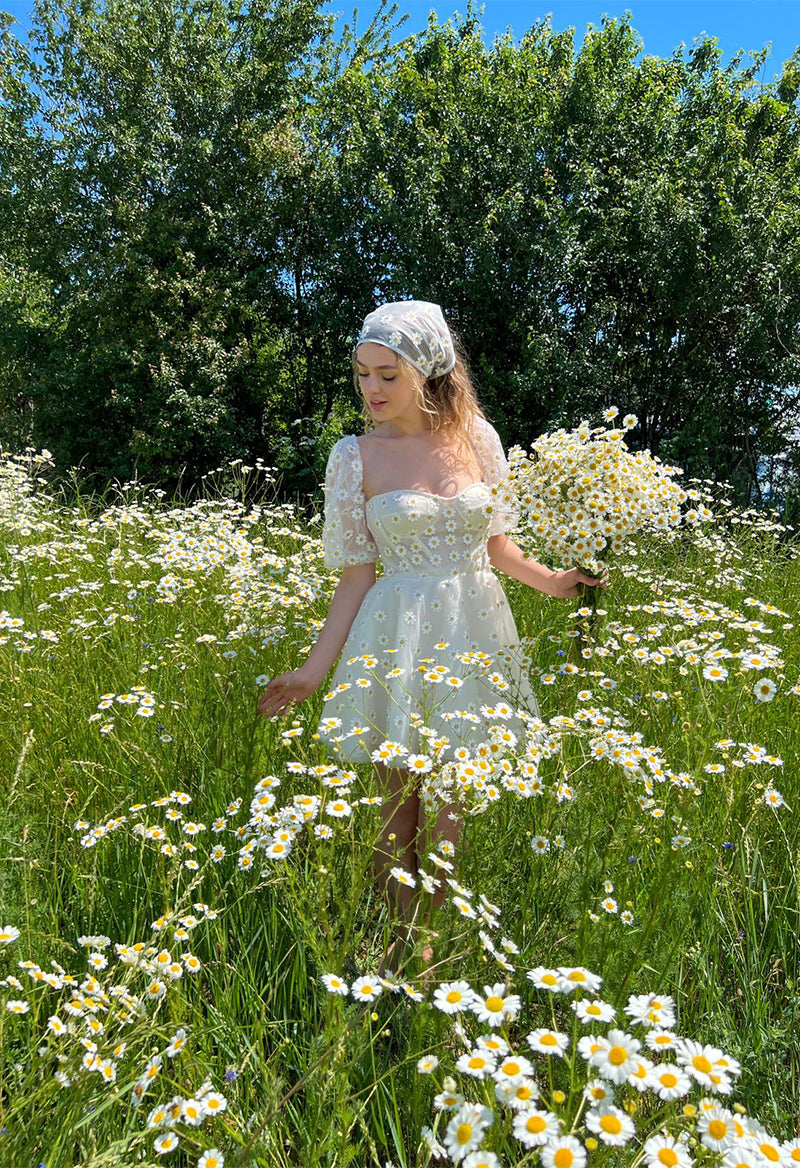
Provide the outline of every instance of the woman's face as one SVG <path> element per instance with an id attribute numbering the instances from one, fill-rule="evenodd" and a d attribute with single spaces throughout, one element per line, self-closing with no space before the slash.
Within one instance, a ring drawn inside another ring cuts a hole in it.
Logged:
<path id="1" fill-rule="evenodd" d="M 376 342 L 364 342 L 358 346 L 356 355 L 358 378 L 361 392 L 376 424 L 398 416 L 408 420 L 416 418 L 421 412 L 418 407 L 413 384 L 401 373 L 395 352 L 387 347 Z"/>

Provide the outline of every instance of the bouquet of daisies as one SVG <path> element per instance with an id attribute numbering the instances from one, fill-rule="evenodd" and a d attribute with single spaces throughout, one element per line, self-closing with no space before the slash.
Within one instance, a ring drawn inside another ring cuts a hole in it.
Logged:
<path id="1" fill-rule="evenodd" d="M 622 551 L 628 538 L 643 530 L 662 530 L 679 525 L 683 519 L 698 522 L 712 515 L 703 505 L 682 517 L 681 505 L 695 493 L 683 490 L 672 478 L 683 473 L 682 467 L 666 465 L 648 451 L 630 451 L 625 444 L 625 433 L 639 424 L 635 414 L 624 416 L 620 428 L 592 427 L 583 420 L 575 430 L 558 429 L 535 440 L 529 453 L 517 445 L 509 450 L 509 475 L 492 489 L 499 503 L 519 514 L 518 531 L 524 542 L 527 535 L 539 555 L 546 553 L 564 568 L 577 567 L 587 574 L 599 576 L 607 565 L 607 558 Z M 584 634 L 591 639 L 598 630 L 595 587 L 580 584 Z M 617 407 L 606 409 L 602 418 L 607 424 L 619 415 Z M 525 559 L 534 554 L 525 549 Z"/>

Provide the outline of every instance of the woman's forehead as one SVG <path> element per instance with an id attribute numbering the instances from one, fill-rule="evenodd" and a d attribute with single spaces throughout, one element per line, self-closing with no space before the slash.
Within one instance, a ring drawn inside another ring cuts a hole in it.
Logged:
<path id="1" fill-rule="evenodd" d="M 392 349 L 377 342 L 363 342 L 356 348 L 356 359 L 363 364 L 373 364 L 377 367 L 383 365 L 397 368 L 397 360 L 396 355 Z"/>

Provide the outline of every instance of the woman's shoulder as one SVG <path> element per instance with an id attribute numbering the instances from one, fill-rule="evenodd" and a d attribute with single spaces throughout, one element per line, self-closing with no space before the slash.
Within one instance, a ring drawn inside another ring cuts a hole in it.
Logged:
<path id="1" fill-rule="evenodd" d="M 473 414 L 470 420 L 470 431 L 471 437 L 481 440 L 492 439 L 497 439 L 498 435 L 496 430 L 489 420 L 483 415 Z"/>
<path id="2" fill-rule="evenodd" d="M 357 437 L 352 434 L 346 434 L 341 437 L 335 442 L 331 448 L 329 458 L 342 457 L 358 449 Z"/>

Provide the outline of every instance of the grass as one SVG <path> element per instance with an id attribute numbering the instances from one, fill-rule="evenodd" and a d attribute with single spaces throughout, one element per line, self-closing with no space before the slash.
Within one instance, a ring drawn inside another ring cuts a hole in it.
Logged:
<path id="1" fill-rule="evenodd" d="M 548 731 L 539 741 L 541 793 L 522 798 L 508 791 L 481 810 L 481 791 L 464 792 L 465 822 L 452 873 L 474 915 L 460 913 L 450 893 L 443 909 L 426 913 L 408 973 L 424 1001 L 386 990 L 372 1003 L 327 993 L 319 978 L 373 976 L 393 917 L 371 876 L 380 809 L 358 801 L 379 793 L 373 767 L 359 764 L 348 796 L 354 814 L 338 821 L 320 812 L 300 829 L 285 860 L 268 860 L 257 842 L 273 825 L 258 825 L 250 806 L 258 781 L 274 775 L 275 812 L 302 794 L 330 798 L 324 776 L 288 771 L 286 763 L 336 763 L 330 747 L 315 734 L 325 686 L 296 711 L 295 726 L 259 717 L 257 679 L 298 665 L 324 618 L 336 579 L 322 569 L 317 527 L 270 501 L 268 474 L 260 497 L 241 473 L 193 506 L 171 504 L 144 489 L 72 504 L 47 492 L 47 464 L 8 456 L 0 464 L 0 704 L 0 742 L 7 793 L 0 809 L 0 922 L 21 934 L 0 947 L 3 999 L 27 1003 L 25 1013 L 1 1009 L 0 1163 L 61 1165 L 198 1164 L 214 1148 L 227 1165 L 412 1166 L 430 1162 L 423 1125 L 444 1137 L 452 1113 L 432 1107 L 444 1081 L 496 1113 L 483 1143 L 504 1165 L 537 1163 L 539 1154 L 512 1135 L 513 1113 L 497 1104 L 493 1082 L 456 1074 L 455 1061 L 487 1027 L 463 1014 L 461 1036 L 418 978 L 420 945 L 433 938 L 436 983 L 465 978 L 477 992 L 499 983 L 521 998 L 520 1012 L 498 1029 L 523 1054 L 528 1031 L 550 1026 L 573 1040 L 568 1059 L 533 1057 L 542 1101 L 585 1143 L 587 1068 L 573 1046 L 584 1032 L 566 996 L 537 989 L 524 974 L 535 967 L 580 966 L 603 976 L 601 997 L 618 1008 L 617 1026 L 646 1038 L 621 1011 L 631 994 L 658 993 L 675 999 L 678 1034 L 719 1047 L 742 1064 L 731 1100 L 777 1139 L 793 1138 L 800 1109 L 798 1025 L 798 609 L 797 540 L 760 517 L 728 510 L 702 529 L 638 541 L 614 567 L 600 648 L 582 658 L 569 635 L 574 608 L 504 578 Z M 697 1084 L 672 1104 L 626 1084 L 616 1094 L 637 1122 L 637 1140 L 621 1149 L 589 1145 L 592 1162 L 637 1163 L 645 1139 L 662 1125 L 688 1132 L 705 1091 Z M 195 1127 L 180 1113 L 181 1101 L 204 1096 L 226 1104 Z M 146 1000 L 159 968 L 140 964 L 164 951 L 181 976 L 164 977 L 164 995 Z M 174 1127 L 146 1127 L 154 1106 L 172 1103 L 180 1116 Z M 728 678 L 710 681 L 702 671 L 721 648 Z M 618 759 L 596 753 L 604 732 L 615 728 Z M 752 686 L 766 676 L 777 684 L 772 700 L 757 699 Z M 639 765 L 643 750 L 662 763 L 663 783 Z M 432 1052 L 441 1060 L 432 1075 L 417 1072 L 417 1059 Z M 767 668 L 745 668 L 741 653 L 772 657 Z M 179 1146 L 161 1154 L 155 1140 L 171 1131 Z M 699 1144 L 691 1156 L 719 1164 L 720 1156 Z M 163 1052 L 182 1030 L 185 1046 L 174 1058 Z M 115 1076 L 81 1066 L 98 1056 Z M 81 937 L 108 937 L 108 946 L 78 945 Z M 525 753 L 520 742 L 503 756 L 514 764 Z M 313 834 L 320 821 L 334 829 L 329 840 Z M 766 805 L 773 788 L 785 805 Z M 642 646 L 661 658 L 640 661 Z M 66 1031 L 47 1029 L 54 1014 Z"/>

